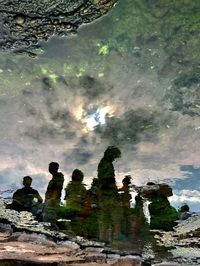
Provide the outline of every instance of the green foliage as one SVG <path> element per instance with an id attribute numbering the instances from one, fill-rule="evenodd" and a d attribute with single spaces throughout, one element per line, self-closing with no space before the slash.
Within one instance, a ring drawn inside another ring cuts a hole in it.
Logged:
<path id="1" fill-rule="evenodd" d="M 108 45 L 103 45 L 99 47 L 99 51 L 98 54 L 100 55 L 104 55 L 104 56 L 109 54 L 109 49 Z"/>

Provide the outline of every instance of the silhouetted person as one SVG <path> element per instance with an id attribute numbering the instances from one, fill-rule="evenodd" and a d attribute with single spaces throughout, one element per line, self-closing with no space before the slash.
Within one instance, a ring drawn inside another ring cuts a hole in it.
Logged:
<path id="1" fill-rule="evenodd" d="M 84 184 L 82 183 L 84 176 L 82 171 L 78 169 L 75 169 L 72 174 L 72 179 L 69 183 L 65 189 L 65 194 L 66 206 L 67 210 L 72 212 L 77 213 L 75 214 L 82 213 L 84 210 L 84 203 L 87 191 Z"/>
<path id="2" fill-rule="evenodd" d="M 181 206 L 179 210 L 179 219 L 181 220 L 185 220 L 189 218 L 189 216 L 190 218 L 192 214 L 191 213 L 188 205 L 186 204 L 185 204 Z"/>
<path id="3" fill-rule="evenodd" d="M 42 198 L 39 194 L 37 190 L 36 190 L 31 187 L 32 179 L 30 176 L 25 176 L 23 179 L 23 188 L 17 190 L 13 195 L 13 199 L 12 203 L 8 206 L 8 208 L 13 209 L 20 212 L 21 211 L 27 211 L 31 212 L 33 211 L 33 207 L 42 203 Z"/>
<path id="4" fill-rule="evenodd" d="M 75 169 L 72 174 L 72 180 L 70 181 L 65 189 L 66 210 L 69 215 L 71 215 L 71 222 L 72 230 L 76 231 L 75 232 L 75 233 L 80 234 L 84 233 L 83 230 L 83 224 L 82 224 L 85 218 L 86 213 L 85 212 L 85 205 L 86 195 L 87 191 L 84 184 L 82 183 L 83 181 L 84 175 L 82 171 L 78 169 Z"/>
<path id="5" fill-rule="evenodd" d="M 146 217 L 145 217 L 143 208 L 144 206 L 144 201 L 139 191 L 138 193 L 135 197 L 135 208 L 133 209 L 132 224 L 131 228 L 132 232 L 131 231 L 133 240 L 134 239 L 138 239 L 142 237 L 140 236 L 146 231 L 148 226 Z"/>
<path id="6" fill-rule="evenodd" d="M 100 240 L 106 241 L 110 241 L 115 238 L 116 239 L 118 238 L 121 232 L 121 227 L 122 209 L 120 205 L 120 198 L 116 184 L 115 177 L 115 173 L 113 163 L 115 160 L 121 156 L 121 152 L 118 148 L 113 146 L 109 146 L 104 153 L 104 155 L 99 164 L 97 169 L 98 173 L 98 181 L 99 179 L 98 186 L 99 186 L 98 190 L 98 203 L 99 211 L 98 215 L 99 227 L 99 236 Z"/>
<path id="7" fill-rule="evenodd" d="M 114 182 L 115 174 L 113 163 L 116 159 L 121 157 L 121 152 L 117 147 L 113 146 L 109 146 L 104 153 L 104 155 L 100 162 L 98 166 L 97 173 L 98 171 L 98 177 L 100 181 L 101 179 L 100 183 L 104 184 L 103 183 L 104 181 L 102 180 L 108 179 L 113 179 L 113 183 Z"/>
<path id="8" fill-rule="evenodd" d="M 119 193 L 120 191 L 121 193 L 122 206 L 127 209 L 130 209 L 130 204 L 132 197 L 130 193 L 131 177 L 132 176 L 127 175 L 122 181 L 123 186 L 119 189 Z"/>
<path id="9" fill-rule="evenodd" d="M 85 224 L 87 234 L 86 236 L 87 238 L 91 238 L 97 240 L 98 240 L 99 234 L 99 225 L 98 221 L 99 211 L 99 195 L 100 191 L 99 186 L 99 179 L 94 177 L 91 186 L 91 188 L 87 191 L 86 198 L 86 211 L 88 212 L 89 216 L 88 215 L 86 222 L 86 226 Z"/>
<path id="10" fill-rule="evenodd" d="M 51 175 L 52 173 L 52 178 L 49 183 L 45 195 L 45 204 L 43 214 L 43 221 L 52 222 L 50 223 L 55 224 L 57 219 L 58 219 L 58 214 L 60 206 L 60 203 L 63 185 L 64 181 L 64 177 L 62 173 L 60 172 L 58 172 L 59 166 L 60 165 L 56 162 L 51 162 L 49 165 L 49 171 Z"/>

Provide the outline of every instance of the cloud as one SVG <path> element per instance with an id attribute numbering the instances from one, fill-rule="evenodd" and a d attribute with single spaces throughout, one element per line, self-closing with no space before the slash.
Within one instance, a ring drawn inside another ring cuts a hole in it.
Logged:
<path id="1" fill-rule="evenodd" d="M 184 202 L 188 203 L 193 202 L 200 202 L 200 191 L 194 190 L 187 190 L 185 189 L 181 191 L 174 191 L 176 194 L 171 197 L 171 201 L 176 202 Z"/>
<path id="2" fill-rule="evenodd" d="M 74 148 L 71 155 L 70 154 L 70 158 L 73 158 L 73 161 L 77 163 L 77 165 L 83 165 L 89 163 L 89 162 L 93 155 L 93 153 L 89 151 L 85 150 L 81 147 L 76 147 L 78 148 Z"/>
<path id="3" fill-rule="evenodd" d="M 85 96 L 88 100 L 88 101 L 96 99 L 101 96 L 105 94 L 105 92 L 108 93 L 110 93 L 110 90 L 113 88 L 109 85 L 105 86 L 105 85 L 101 83 L 101 81 L 96 78 L 92 77 L 88 75 L 85 75 L 79 78 L 80 86 L 81 87 L 82 87 L 83 92 L 83 96 Z"/>
<path id="4" fill-rule="evenodd" d="M 136 144 L 142 141 L 155 141 L 158 134 L 162 127 L 166 127 L 171 121 L 164 121 L 167 119 L 162 119 L 163 117 L 161 113 L 147 109 L 141 108 L 140 109 L 132 110 L 131 109 L 123 114 L 123 116 L 119 117 L 107 117 L 106 123 L 104 126 L 100 125 L 95 128 L 95 132 L 101 135 L 102 138 L 109 139 L 111 144 L 113 144 L 121 146 L 131 144 Z"/>
<path id="5" fill-rule="evenodd" d="M 106 147 L 111 144 L 118 145 L 122 151 L 122 157 L 116 164 L 116 173 L 121 173 L 116 177 L 121 181 L 123 173 L 131 173 L 136 183 L 142 184 L 149 180 L 176 178 L 184 178 L 184 173 L 179 169 L 180 165 L 188 164 L 196 165 L 200 157 L 198 146 L 199 138 L 199 132 L 195 129 L 199 122 L 198 118 L 191 120 L 189 116 L 184 116 L 176 112 L 169 111 L 165 107 L 153 104 L 150 89 L 146 92 L 147 82 L 143 77 L 135 85 L 128 80 L 122 94 L 123 78 L 119 83 L 113 81 L 112 85 L 108 82 L 86 75 L 79 79 L 75 78 L 63 78 L 65 82 L 54 83 L 50 82 L 43 88 L 44 78 L 34 80 L 31 84 L 26 86 L 19 95 L 4 101 L 12 105 L 12 110 L 8 110 L 8 104 L 1 105 L 1 111 L 6 114 L 5 123 L 1 130 L 1 143 L 8 155 L 12 158 L 12 154 L 17 154 L 21 161 L 31 161 L 35 168 L 46 168 L 51 160 L 59 161 L 64 171 L 69 175 L 76 168 L 80 166 L 88 180 L 96 176 L 96 169 Z M 85 118 L 100 106 L 109 106 L 105 125 L 99 125 L 92 131 L 87 131 Z M 89 98 L 87 87 L 97 85 L 99 89 L 96 96 Z M 1 122 L 5 118 L 1 117 Z"/>
<path id="6" fill-rule="evenodd" d="M 177 179 L 174 184 L 174 188 L 178 190 L 183 190 L 187 189 L 191 190 L 195 190 L 196 188 L 200 188 L 200 178 L 199 180 L 200 172 L 200 168 L 199 166 L 187 165 L 182 165 L 181 164 L 180 169 L 182 173 L 182 179 L 180 180 Z"/>
<path id="7" fill-rule="evenodd" d="M 19 181 L 26 173 L 35 176 L 35 185 L 44 192 L 49 180 L 48 167 L 49 161 L 58 161 L 62 172 L 65 174 L 65 183 L 69 181 L 72 172 L 75 168 L 79 168 L 85 173 L 85 183 L 90 184 L 93 178 L 97 176 L 97 166 L 104 152 L 108 145 L 118 145 L 122 152 L 122 156 L 115 164 L 117 182 L 121 187 L 121 181 L 126 174 L 131 174 L 136 185 L 142 185 L 149 181 L 168 181 L 175 188 L 181 187 L 194 190 L 199 183 L 196 177 L 187 182 L 189 170 L 179 166 L 188 165 L 194 168 L 199 165 L 200 155 L 200 141 L 198 127 L 200 123 L 199 117 L 190 117 L 179 112 L 170 110 L 160 100 L 163 95 L 163 86 L 156 78 L 138 73 L 128 74 L 124 72 L 109 73 L 108 77 L 101 79 L 88 72 L 80 78 L 58 75 L 58 81 L 54 81 L 47 76 L 42 74 L 23 87 L 21 91 L 13 97 L 5 96 L 0 107 L 0 112 L 5 115 L 0 117 L 0 136 L 1 152 L 0 157 L 1 161 L 5 161 L 6 167 L 0 167 L 1 182 L 7 185 L 16 183 L 20 185 Z M 92 131 L 87 128 L 86 118 L 96 112 L 100 108 L 106 108 L 105 124 L 98 125 Z M 119 66 L 114 69 L 118 71 Z"/>
<path id="8" fill-rule="evenodd" d="M 169 198 L 171 204 L 177 208 L 184 204 L 188 204 L 189 208 L 190 206 L 190 211 L 195 212 L 199 212 L 200 196 L 200 191 L 198 190 L 191 190 L 186 189 L 179 191 L 180 190 L 175 190 L 173 191 L 174 195 L 173 196 Z"/>

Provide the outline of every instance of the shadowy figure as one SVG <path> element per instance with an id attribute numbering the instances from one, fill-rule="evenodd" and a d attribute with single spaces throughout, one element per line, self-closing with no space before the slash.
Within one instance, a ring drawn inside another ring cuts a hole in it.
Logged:
<path id="1" fill-rule="evenodd" d="M 64 181 L 64 177 L 62 173 L 58 172 L 59 166 L 60 165 L 56 162 L 51 162 L 49 165 L 49 173 L 52 174 L 52 178 L 49 183 L 45 195 L 45 202 L 44 207 L 42 220 L 47 222 L 51 222 L 52 225 L 55 225 L 58 218 L 59 218 L 60 204 L 62 190 Z"/>
<path id="2" fill-rule="evenodd" d="M 86 233 L 87 233 L 86 237 L 94 240 L 98 240 L 99 238 L 99 225 L 98 221 L 99 209 L 99 195 L 100 191 L 99 186 L 99 179 L 94 177 L 91 186 L 91 187 L 87 192 L 86 197 L 86 201 L 85 207 L 86 211 L 88 214 L 88 216 L 85 222 Z"/>
<path id="3" fill-rule="evenodd" d="M 135 205 L 134 209 L 132 209 L 131 223 L 129 239 L 133 244 L 134 242 L 134 247 L 137 252 L 141 253 L 144 247 L 145 243 L 147 243 L 149 235 L 149 226 L 147 222 L 147 220 L 144 214 L 144 208 L 143 210 L 144 204 L 144 200 L 141 195 L 140 191 L 139 190 L 137 194 L 135 197 Z"/>
<path id="4" fill-rule="evenodd" d="M 191 218 L 192 212 L 191 214 L 190 209 L 188 205 L 187 204 L 183 204 L 185 205 L 182 205 L 178 211 L 179 213 L 179 219 L 181 220 L 185 220 L 189 218 L 190 216 Z"/>
<path id="5" fill-rule="evenodd" d="M 115 173 L 113 163 L 115 160 L 121 156 L 121 152 L 118 148 L 113 146 L 109 146 L 104 153 L 104 155 L 100 162 L 98 166 L 98 206 L 99 210 L 98 214 L 99 230 L 99 239 L 101 240 L 110 242 L 113 239 L 118 239 L 121 233 L 121 227 L 122 211 L 120 197 L 116 184 L 115 177 Z"/>
<path id="6" fill-rule="evenodd" d="M 84 184 L 82 183 L 84 178 L 84 175 L 82 171 L 78 169 L 75 169 L 72 174 L 72 180 L 70 181 L 65 189 L 65 193 L 66 207 L 67 214 L 71 219 L 71 227 L 73 231 L 77 234 L 79 234 L 83 235 L 84 233 L 84 229 L 83 222 L 85 219 L 85 215 L 88 216 L 85 212 L 85 203 L 86 195 L 87 191 Z"/>
<path id="7" fill-rule="evenodd" d="M 127 237 L 128 237 L 130 233 L 131 219 L 131 205 L 130 207 L 132 197 L 130 191 L 131 180 L 131 176 L 127 175 L 122 181 L 123 186 L 119 189 L 120 196 L 121 200 L 123 214 L 122 225 L 122 234 Z"/>
<path id="8" fill-rule="evenodd" d="M 17 190 L 13 195 L 13 200 L 11 204 L 7 206 L 7 208 L 15 210 L 19 212 L 23 211 L 27 211 L 31 212 L 35 215 L 37 215 L 38 206 L 42 203 L 43 199 L 42 198 L 39 194 L 37 190 L 33 189 L 31 186 L 32 182 L 32 178 L 29 176 L 25 176 L 23 179 L 23 188 Z"/>
<path id="9" fill-rule="evenodd" d="M 178 214 L 175 208 L 171 206 L 168 197 L 173 196 L 172 189 L 169 185 L 165 184 L 157 184 L 150 182 L 152 183 L 147 183 L 147 187 L 146 191 L 143 191 L 143 196 L 150 200 L 152 202 L 149 204 L 150 222 L 150 228 L 153 229 L 159 229 L 167 231 L 173 230 L 173 227 L 177 224 L 176 221 L 178 218 Z"/>
<path id="10" fill-rule="evenodd" d="M 107 179 L 115 179 L 115 173 L 113 163 L 116 159 L 121 157 L 121 152 L 117 147 L 113 146 L 109 146 L 104 153 L 104 155 L 100 162 L 98 166 L 97 173 L 98 171 L 98 177 L 100 181 L 101 179 L 100 183 L 103 185 L 104 180 Z"/>

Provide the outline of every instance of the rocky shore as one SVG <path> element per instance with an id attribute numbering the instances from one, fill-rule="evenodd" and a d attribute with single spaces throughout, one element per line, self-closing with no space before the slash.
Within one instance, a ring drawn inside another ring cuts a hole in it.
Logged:
<path id="1" fill-rule="evenodd" d="M 23 212 L 19 213 L 13 210 L 6 209 L 3 200 L 1 200 L 0 209 L 0 265 L 4 265 L 8 266 L 15 265 L 69 265 L 77 266 L 82 265 L 92 266 L 115 265 L 139 266 L 142 265 L 142 259 L 140 256 L 112 250 L 106 247 L 104 243 L 87 240 L 81 237 L 75 236 L 71 236 L 65 232 L 54 230 L 51 229 L 50 224 L 35 221 L 31 213 L 27 212 Z"/>
<path id="2" fill-rule="evenodd" d="M 6 50 L 15 48 L 20 49 L 26 48 L 31 45 L 35 45 L 42 40 L 48 40 L 52 35 L 64 36 L 76 33 L 77 30 L 81 24 L 89 23 L 105 14 L 112 8 L 116 1 L 115 0 L 97 1 L 87 1 L 83 0 L 69 1 L 70 0 L 62 1 L 57 0 L 52 3 L 52 1 L 13 1 L 9 1 L 0 1 L 0 50 Z"/>
<path id="3" fill-rule="evenodd" d="M 17 215 L 15 211 L 5 210 L 1 210 L 0 219 L 1 220 L 0 227 L 0 265 L 74 265 L 72 266 L 85 265 L 89 266 L 100 265 L 132 265 L 137 266 L 142 265 L 142 258 L 139 256 L 128 254 L 121 254 L 106 248 L 104 243 L 100 243 L 87 240 L 80 237 L 72 238 L 61 232 L 51 230 L 48 226 L 41 223 L 34 222 L 30 214 L 26 212 Z M 15 216 L 12 222 L 10 218 Z M 29 220 L 30 225 L 27 224 Z M 25 218 L 24 222 L 21 221 Z"/>
<path id="4" fill-rule="evenodd" d="M 5 209 L 4 201 L 1 201 L 0 212 L 0 265 L 4 266 L 19 265 L 68 265 L 79 266 L 83 265 L 92 266 L 102 266 L 106 265 L 119 266 L 148 266 L 152 265 L 157 266 L 161 265 L 170 266 L 185 265 L 183 266 L 199 265 L 200 261 L 199 239 L 200 215 L 194 215 L 186 221 L 180 222 L 173 232 L 155 231 L 155 236 L 158 246 L 164 246 L 169 249 L 172 255 L 162 259 L 157 259 L 151 250 L 149 255 L 137 254 L 132 251 L 126 251 L 114 250 L 106 246 L 105 243 L 92 241 L 71 234 L 63 231 L 52 230 L 49 224 L 35 221 L 31 213 L 25 212 L 19 213 L 13 210 Z"/>
<path id="5" fill-rule="evenodd" d="M 186 220 L 182 221 L 181 220 L 175 228 L 174 226 L 174 231 L 167 232 L 161 231 L 157 231 L 155 235 L 156 240 L 158 245 L 167 247 L 170 251 L 175 259 L 180 262 L 186 264 L 181 264 L 184 265 L 200 265 L 200 216 L 197 214 L 193 214 L 191 217 Z"/>

